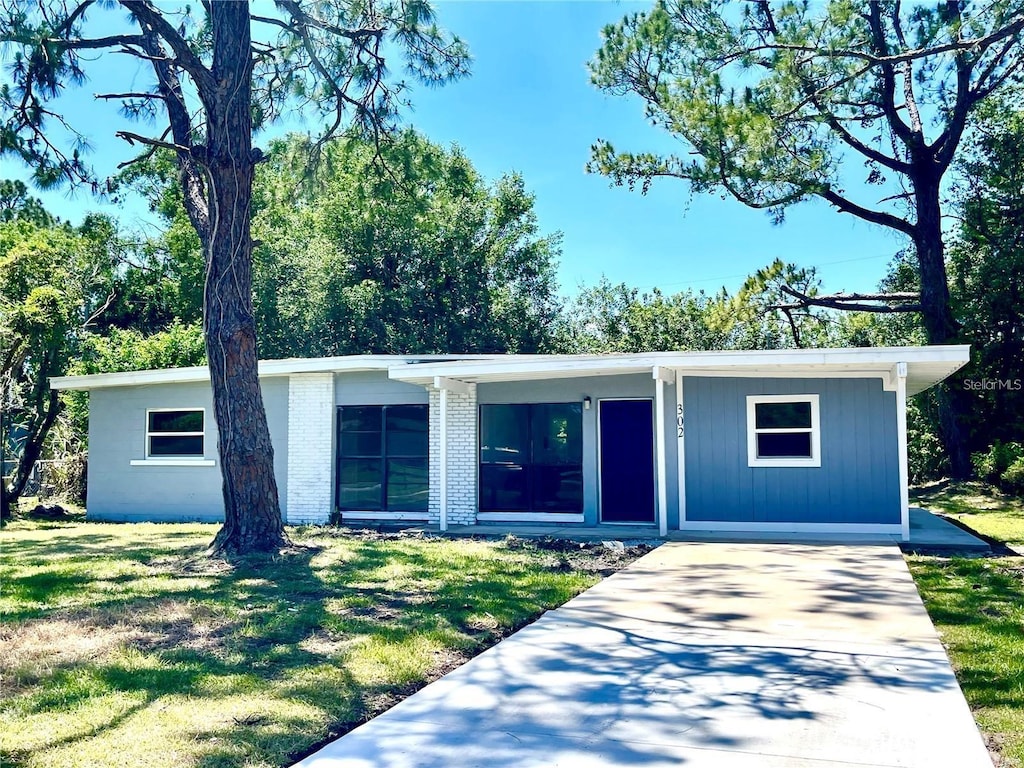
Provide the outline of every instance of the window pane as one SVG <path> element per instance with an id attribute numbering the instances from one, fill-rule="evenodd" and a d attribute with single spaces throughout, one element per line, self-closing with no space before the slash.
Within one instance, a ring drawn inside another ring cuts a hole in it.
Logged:
<path id="1" fill-rule="evenodd" d="M 365 432 L 343 431 L 340 435 L 340 444 L 339 449 L 340 455 L 348 457 L 359 456 L 382 456 L 381 432 Z"/>
<path id="2" fill-rule="evenodd" d="M 526 472 L 525 467 L 514 465 L 481 465 L 480 470 L 480 502 L 482 511 L 512 510 L 525 511 L 529 509 Z"/>
<path id="3" fill-rule="evenodd" d="M 548 404 L 534 405 L 532 411 L 533 428 L 532 435 L 532 461 L 537 464 L 580 464 L 582 460 L 582 406 L 576 402 L 568 404 Z"/>
<path id="4" fill-rule="evenodd" d="M 528 460 L 529 407 L 524 405 L 481 405 L 480 410 L 480 455 L 482 463 L 523 463 Z"/>
<path id="5" fill-rule="evenodd" d="M 760 429 L 769 428 L 811 428 L 811 402 L 783 402 L 781 403 L 755 403 L 756 428 Z"/>
<path id="6" fill-rule="evenodd" d="M 563 466 L 535 466 L 531 468 L 533 481 L 532 488 L 533 501 L 531 510 L 538 511 L 582 512 L 583 502 L 583 475 L 581 466 Z"/>
<path id="7" fill-rule="evenodd" d="M 380 459 L 343 459 L 339 461 L 338 482 L 338 505 L 340 509 L 373 511 L 381 509 L 382 462 Z"/>
<path id="8" fill-rule="evenodd" d="M 428 411 L 427 406 L 390 406 L 385 409 L 387 429 L 389 433 L 409 433 L 426 435 L 428 431 Z"/>
<path id="9" fill-rule="evenodd" d="M 345 431 L 349 430 L 358 431 L 381 431 L 382 406 L 342 406 L 340 410 L 340 430 Z"/>
<path id="10" fill-rule="evenodd" d="M 428 452 L 428 406 L 390 406 L 385 409 L 387 436 L 387 454 L 395 456 L 426 456 Z"/>
<path id="11" fill-rule="evenodd" d="M 428 458 L 413 459 L 388 459 L 387 492 L 386 509 L 397 511 L 425 511 L 428 506 L 429 491 L 428 478 Z"/>
<path id="12" fill-rule="evenodd" d="M 156 435 L 149 438 L 150 443 L 149 456 L 177 456 L 200 457 L 204 456 L 204 438 L 200 436 L 162 436 Z"/>
<path id="13" fill-rule="evenodd" d="M 811 432 L 802 433 L 762 433 L 757 435 L 758 457 L 763 458 L 781 457 L 792 458 L 811 458 Z"/>
<path id="14" fill-rule="evenodd" d="M 163 411 L 161 412 L 152 412 L 148 414 L 149 419 L 148 432 L 203 432 L 203 411 Z"/>

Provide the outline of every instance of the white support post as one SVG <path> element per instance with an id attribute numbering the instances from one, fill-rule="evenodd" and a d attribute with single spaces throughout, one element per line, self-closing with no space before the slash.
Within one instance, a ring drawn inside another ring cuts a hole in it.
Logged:
<path id="1" fill-rule="evenodd" d="M 439 433 L 440 437 L 439 456 L 439 481 L 440 485 L 439 494 L 440 506 L 439 527 L 442 532 L 447 531 L 448 501 L 448 397 L 449 389 L 441 387 L 440 392 L 440 401 L 439 416 L 440 426 Z"/>
<path id="2" fill-rule="evenodd" d="M 685 425 L 683 375 L 682 371 L 676 370 L 676 417 L 675 432 L 677 439 L 677 473 L 679 524 L 681 529 L 686 521 L 686 492 L 685 469 Z"/>
<path id="3" fill-rule="evenodd" d="M 907 380 L 907 363 L 901 362 L 896 364 L 894 371 L 896 383 L 896 403 L 899 479 L 901 519 L 901 539 L 906 542 L 910 540 L 909 502 L 909 467 L 908 463 L 906 386 Z"/>
<path id="4" fill-rule="evenodd" d="M 655 435 L 656 449 L 655 453 L 656 463 L 657 495 L 657 513 L 659 529 L 659 535 L 663 537 L 667 535 L 668 518 L 667 497 L 667 481 L 666 432 L 668 425 L 665 414 L 665 398 L 664 391 L 666 383 L 672 383 L 675 379 L 673 372 L 655 365 L 652 372 L 656 384 L 655 395 L 656 430 Z"/>

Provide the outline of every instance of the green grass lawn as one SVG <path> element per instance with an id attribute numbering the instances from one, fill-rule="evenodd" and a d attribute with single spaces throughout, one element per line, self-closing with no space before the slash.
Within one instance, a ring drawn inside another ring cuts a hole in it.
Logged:
<path id="1" fill-rule="evenodd" d="M 1024 499 L 1005 494 L 983 483 L 976 482 L 950 483 L 945 481 L 912 489 L 912 504 L 947 515 L 960 521 L 979 533 L 1012 545 L 1024 545 Z"/>
<path id="2" fill-rule="evenodd" d="M 13 523 L 0 532 L 0 669 L 4 680 L 0 696 L 0 765 L 25 767 L 122 766 L 280 766 L 377 713 L 505 635 L 596 582 L 610 555 L 587 559 L 586 553 L 559 553 L 520 543 L 354 535 L 330 529 L 292 529 L 294 548 L 280 557 L 229 564 L 203 555 L 216 527 L 208 525 L 59 523 Z"/>
<path id="3" fill-rule="evenodd" d="M 951 558 L 914 555 L 907 558 L 922 598 L 949 654 L 963 691 L 1000 766 L 1024 768 L 1024 557 L 989 557 Z M 984 535 L 1011 544 L 1024 544 L 1024 502 L 995 492 L 981 484 L 968 483 L 918 490 L 917 504 L 951 515 Z"/>

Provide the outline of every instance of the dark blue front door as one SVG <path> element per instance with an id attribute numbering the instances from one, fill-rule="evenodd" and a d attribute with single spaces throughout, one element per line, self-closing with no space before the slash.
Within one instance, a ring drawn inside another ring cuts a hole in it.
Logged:
<path id="1" fill-rule="evenodd" d="M 601 521 L 606 522 L 655 522 L 655 512 L 653 406 L 651 400 L 604 400 L 599 402 L 600 440 L 600 483 Z"/>

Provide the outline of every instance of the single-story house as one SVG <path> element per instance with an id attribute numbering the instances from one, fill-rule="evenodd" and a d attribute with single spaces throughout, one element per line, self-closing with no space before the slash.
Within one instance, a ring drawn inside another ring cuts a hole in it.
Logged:
<path id="1" fill-rule="evenodd" d="M 548 523 L 554 527 L 648 525 L 655 531 L 796 532 L 909 535 L 906 398 L 938 383 L 969 361 L 968 346 L 578 355 L 357 356 L 261 361 L 260 378 L 275 455 L 273 466 L 287 523 L 326 523 L 334 514 L 343 521 L 421 521 L 438 525 Z M 88 517 L 101 520 L 212 521 L 222 518 L 221 482 L 208 369 L 196 367 L 54 378 L 54 389 L 90 391 Z"/>

